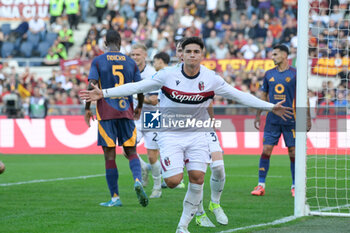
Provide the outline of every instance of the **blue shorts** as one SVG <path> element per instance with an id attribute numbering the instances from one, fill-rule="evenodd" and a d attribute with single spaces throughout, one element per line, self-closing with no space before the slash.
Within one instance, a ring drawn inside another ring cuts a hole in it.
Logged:
<path id="1" fill-rule="evenodd" d="M 114 119 L 110 120 L 102 120 L 98 121 L 98 145 L 108 147 L 116 147 L 116 140 L 118 139 L 118 146 L 131 147 L 136 146 L 136 128 L 133 120 L 127 119 Z"/>
<path id="2" fill-rule="evenodd" d="M 282 125 L 270 124 L 266 124 L 264 129 L 263 144 L 264 145 L 277 145 L 282 132 L 284 139 L 285 143 L 287 147 L 295 147 L 295 125 Z"/>

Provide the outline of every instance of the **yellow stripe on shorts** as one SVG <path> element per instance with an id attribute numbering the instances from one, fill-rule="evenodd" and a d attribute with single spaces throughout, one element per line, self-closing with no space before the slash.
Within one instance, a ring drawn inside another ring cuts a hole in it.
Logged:
<path id="1" fill-rule="evenodd" d="M 123 146 L 128 147 L 132 147 L 136 145 L 136 137 L 137 139 L 136 135 L 137 131 L 136 132 L 136 128 L 135 126 L 133 133 L 133 135 L 128 140 L 123 143 Z"/>
<path id="2" fill-rule="evenodd" d="M 114 147 L 116 146 L 114 142 L 107 134 L 101 125 L 99 121 L 98 123 L 98 129 L 100 134 L 103 138 L 107 144 L 107 147 Z"/>

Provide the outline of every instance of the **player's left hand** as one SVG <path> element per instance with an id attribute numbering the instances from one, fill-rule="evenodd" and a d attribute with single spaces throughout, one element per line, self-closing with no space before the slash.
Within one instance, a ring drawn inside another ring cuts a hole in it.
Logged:
<path id="1" fill-rule="evenodd" d="M 287 119 L 285 118 L 287 118 L 291 119 L 293 116 L 293 109 L 290 107 L 286 107 L 282 105 L 286 100 L 285 99 L 275 104 L 275 105 L 272 110 L 273 113 L 279 116 L 284 120 L 286 121 Z"/>
<path id="2" fill-rule="evenodd" d="M 103 99 L 103 93 L 102 91 L 98 86 L 91 83 L 91 86 L 94 88 L 91 90 L 84 90 L 80 91 L 79 96 L 82 99 L 87 101 L 85 102 L 89 102 L 101 99 L 102 97 Z"/>
<path id="3" fill-rule="evenodd" d="M 84 119 L 86 123 L 88 126 L 88 127 L 92 126 L 90 124 L 90 119 L 94 120 L 94 117 L 92 112 L 91 111 L 91 110 L 86 109 L 85 112 Z"/>
<path id="4" fill-rule="evenodd" d="M 142 108 L 136 107 L 134 111 L 134 120 L 136 120 L 140 119 L 140 115 L 141 115 Z"/>

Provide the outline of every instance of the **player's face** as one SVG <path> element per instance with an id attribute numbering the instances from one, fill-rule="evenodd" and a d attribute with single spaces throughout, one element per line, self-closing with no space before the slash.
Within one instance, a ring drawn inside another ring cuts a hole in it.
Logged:
<path id="1" fill-rule="evenodd" d="M 287 60 L 287 56 L 286 53 L 278 49 L 274 49 L 272 52 L 272 60 L 274 61 L 275 65 L 280 65 L 286 58 Z"/>
<path id="2" fill-rule="evenodd" d="M 147 54 L 146 53 L 143 49 L 139 48 L 135 49 L 134 48 L 131 52 L 131 53 L 130 57 L 134 60 L 139 68 L 143 68 L 146 62 L 146 58 Z"/>
<path id="3" fill-rule="evenodd" d="M 187 44 L 183 51 L 183 60 L 186 65 L 195 66 L 200 65 L 200 63 L 202 60 L 203 56 L 203 52 L 201 48 L 198 44 Z"/>
<path id="4" fill-rule="evenodd" d="M 183 51 L 181 45 L 181 43 L 178 43 L 176 49 L 176 56 L 179 60 L 180 61 L 182 62 L 183 61 L 182 54 L 183 56 Z"/>
<path id="5" fill-rule="evenodd" d="M 154 58 L 153 65 L 156 71 L 158 71 L 164 67 L 164 61 L 163 63 L 162 59 L 160 59 Z"/>

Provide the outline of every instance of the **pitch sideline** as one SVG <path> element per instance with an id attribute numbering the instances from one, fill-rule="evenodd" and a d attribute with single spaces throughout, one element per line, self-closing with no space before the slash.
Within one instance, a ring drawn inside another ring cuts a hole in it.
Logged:
<path id="1" fill-rule="evenodd" d="M 26 184 L 39 183 L 51 182 L 58 181 L 70 180 L 83 179 L 93 178 L 98 177 L 105 176 L 105 174 L 98 174 L 94 175 L 89 175 L 85 176 L 71 177 L 61 178 L 45 179 L 33 180 L 20 182 L 8 183 L 0 183 L 0 186 L 4 187 L 5 186 L 10 186 Z"/>

